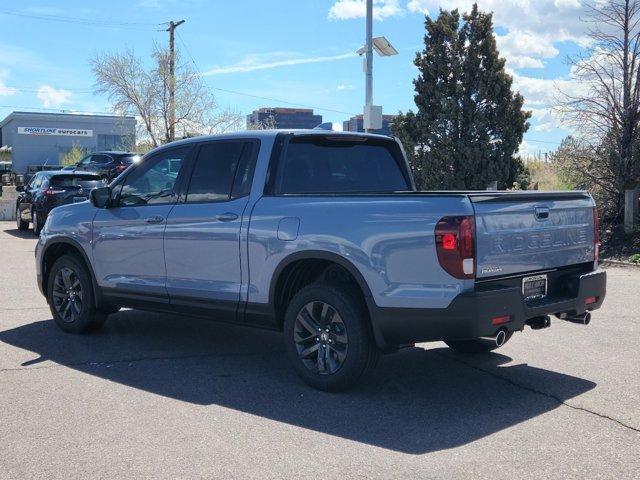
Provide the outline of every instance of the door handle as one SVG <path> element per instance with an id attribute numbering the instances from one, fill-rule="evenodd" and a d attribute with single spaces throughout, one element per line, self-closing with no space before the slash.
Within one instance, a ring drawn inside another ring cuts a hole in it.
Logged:
<path id="1" fill-rule="evenodd" d="M 145 219 L 146 223 L 153 224 L 163 223 L 164 219 L 162 216 L 153 216 Z"/>
<path id="2" fill-rule="evenodd" d="M 228 212 L 221 214 L 215 216 L 218 221 L 227 222 L 235 220 L 238 218 L 238 215 L 234 213 Z"/>

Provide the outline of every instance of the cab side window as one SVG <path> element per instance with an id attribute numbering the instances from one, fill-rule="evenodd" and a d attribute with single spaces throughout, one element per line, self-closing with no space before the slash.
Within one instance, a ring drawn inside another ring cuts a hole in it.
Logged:
<path id="1" fill-rule="evenodd" d="M 221 141 L 201 145 L 193 170 L 186 199 L 186 203 L 213 202 L 227 201 L 232 197 L 242 196 L 248 193 L 246 185 L 250 183 L 253 173 L 253 166 L 250 161 L 253 156 L 253 143 L 244 141 Z M 237 179 L 238 185 L 234 185 L 234 179 Z"/>
<path id="2" fill-rule="evenodd" d="M 124 181 L 120 190 L 118 203 L 120 207 L 173 203 L 177 200 L 176 184 L 179 174 L 183 168 L 190 148 L 179 148 L 161 152 L 147 159 L 130 173 Z"/>

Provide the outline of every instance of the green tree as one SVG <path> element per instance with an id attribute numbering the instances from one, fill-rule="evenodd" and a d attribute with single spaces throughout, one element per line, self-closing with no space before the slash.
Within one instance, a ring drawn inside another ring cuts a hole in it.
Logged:
<path id="1" fill-rule="evenodd" d="M 88 152 L 78 145 L 79 144 L 74 143 L 69 151 L 62 156 L 60 164 L 63 166 L 68 166 L 77 164 L 83 157 L 87 155 Z"/>
<path id="2" fill-rule="evenodd" d="M 526 187 L 528 175 L 523 163 L 516 155 L 531 114 L 522 110 L 524 100 L 520 94 L 512 92 L 512 78 L 504 71 L 505 60 L 499 57 L 493 32 L 492 15 L 482 12 L 474 5 L 471 12 L 461 18 L 458 11 L 441 11 L 436 21 L 426 16 L 425 50 L 418 52 L 414 62 L 420 73 L 414 81 L 416 112 L 401 113 L 393 124 L 393 132 L 402 141 L 409 156 L 419 188 L 428 189 L 483 189 L 496 180 L 499 188 L 510 188 L 516 183 L 521 187 Z"/>

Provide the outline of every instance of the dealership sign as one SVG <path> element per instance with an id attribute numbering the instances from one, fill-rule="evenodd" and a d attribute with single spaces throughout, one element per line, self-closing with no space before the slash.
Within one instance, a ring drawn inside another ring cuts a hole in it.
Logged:
<path id="1" fill-rule="evenodd" d="M 87 137 L 93 137 L 93 131 L 88 129 L 59 128 L 41 127 L 18 127 L 18 134 L 49 136 L 64 136 Z"/>

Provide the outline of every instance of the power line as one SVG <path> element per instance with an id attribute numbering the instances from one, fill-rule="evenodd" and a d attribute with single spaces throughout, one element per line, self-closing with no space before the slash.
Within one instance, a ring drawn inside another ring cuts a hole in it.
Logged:
<path id="1" fill-rule="evenodd" d="M 153 30 L 150 28 L 139 28 L 144 27 L 158 26 L 161 23 L 146 23 L 128 22 L 103 20 L 64 16 L 60 15 L 34 13 L 0 8 L 0 14 L 8 15 L 46 21 L 50 21 L 83 25 L 133 30 Z"/>
<path id="2" fill-rule="evenodd" d="M 530 142 L 548 144 L 557 145 L 561 142 L 559 141 L 548 141 L 536 139 L 526 138 L 524 138 L 524 141 Z"/>
<path id="3" fill-rule="evenodd" d="M 20 93 L 39 93 L 42 86 L 37 89 L 34 87 L 23 87 L 7 85 L 2 85 L 2 88 L 7 90 L 14 91 Z M 91 89 L 79 89 L 63 88 L 65 91 L 73 93 L 91 93 L 94 91 Z"/>
<path id="4" fill-rule="evenodd" d="M 98 115 L 117 115 L 113 112 L 103 112 L 89 111 L 78 109 L 66 109 L 56 108 L 36 107 L 30 106 L 8 105 L 0 105 L 0 108 L 4 108 L 17 109 L 23 111 L 27 111 L 40 110 L 49 112 L 66 113 L 78 114 L 79 115 L 83 114 Z"/>

